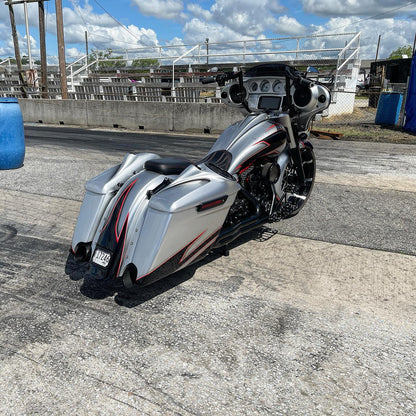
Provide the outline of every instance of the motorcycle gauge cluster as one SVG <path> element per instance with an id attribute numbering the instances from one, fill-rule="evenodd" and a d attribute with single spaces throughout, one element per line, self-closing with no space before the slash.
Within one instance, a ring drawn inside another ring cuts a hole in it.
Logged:
<path id="1" fill-rule="evenodd" d="M 255 78 L 246 78 L 244 81 L 244 91 L 240 91 L 239 84 L 236 82 L 226 86 L 223 90 L 221 95 L 224 103 L 243 110 L 242 97 L 245 97 L 248 107 L 251 112 L 262 112 L 265 110 L 280 111 L 284 95 L 285 97 L 285 81 L 284 77 L 261 77 Z"/>

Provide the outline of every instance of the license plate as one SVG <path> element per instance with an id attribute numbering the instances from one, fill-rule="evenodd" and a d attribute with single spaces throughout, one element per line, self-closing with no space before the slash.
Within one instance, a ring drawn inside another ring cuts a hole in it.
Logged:
<path id="1" fill-rule="evenodd" d="M 94 253 L 93 257 L 92 262 L 98 265 L 103 267 L 107 267 L 109 263 L 111 258 L 111 254 L 101 249 L 97 248 Z"/>

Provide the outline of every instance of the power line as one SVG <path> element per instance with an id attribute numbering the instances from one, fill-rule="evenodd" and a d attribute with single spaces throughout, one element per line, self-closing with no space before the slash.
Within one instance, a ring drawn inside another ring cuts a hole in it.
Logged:
<path id="1" fill-rule="evenodd" d="M 74 9 L 83 22 L 85 27 L 86 31 L 89 32 L 90 36 L 100 37 L 107 40 L 118 43 L 123 43 L 129 45 L 134 45 L 136 44 L 132 42 L 122 41 L 116 40 L 108 36 L 101 35 L 95 32 L 90 29 L 91 25 L 88 23 L 84 17 L 84 14 L 82 10 L 78 4 L 73 0 L 71 0 L 72 6 L 73 4 Z M 97 2 L 98 5 L 114 20 L 126 30 L 134 37 L 134 35 L 127 30 L 129 29 L 126 28 L 112 16 Z M 92 45 L 97 49 L 99 49 L 99 47 L 92 41 L 91 40 Z M 137 37 L 135 38 L 139 40 Z"/>
<path id="2" fill-rule="evenodd" d="M 97 0 L 94 0 L 95 3 L 109 16 L 119 25 L 127 32 L 133 37 L 137 40 L 140 41 L 140 38 L 139 38 L 129 31 L 127 27 L 120 22 L 107 11 Z"/>
<path id="3" fill-rule="evenodd" d="M 120 43 L 128 45 L 132 45 L 137 46 L 137 44 L 132 42 L 117 40 L 108 36 L 105 36 L 97 33 L 93 31 L 89 31 L 90 36 L 93 36 L 102 38 L 113 42 Z M 96 46 L 95 44 L 94 46 Z"/>
<path id="4" fill-rule="evenodd" d="M 76 11 L 76 12 L 84 23 L 86 31 L 87 29 L 88 31 L 88 25 L 82 14 L 81 12 L 80 14 L 80 8 L 78 4 L 73 0 L 70 0 L 72 4 L 72 5 Z"/>
<path id="5" fill-rule="evenodd" d="M 84 18 L 82 12 L 81 14 L 81 10 L 79 6 L 75 1 L 76 0 L 71 0 L 71 2 L 73 6 L 76 11 L 76 12 L 82 20 L 84 24 L 86 31 L 89 32 L 88 25 L 88 24 Z M 92 42 L 91 42 L 96 49 L 100 49 Z"/>

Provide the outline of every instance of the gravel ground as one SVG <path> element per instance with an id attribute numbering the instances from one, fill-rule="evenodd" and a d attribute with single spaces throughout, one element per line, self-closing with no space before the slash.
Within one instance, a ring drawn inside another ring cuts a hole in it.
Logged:
<path id="1" fill-rule="evenodd" d="M 334 132 L 343 134 L 341 140 L 354 141 L 363 141 L 410 144 L 416 144 L 416 134 L 405 130 L 399 126 L 385 125 L 379 125 L 375 124 L 376 109 L 367 107 L 356 107 L 351 115 L 334 116 L 328 119 L 323 118 L 320 122 L 315 122 L 313 128 L 317 130 Z"/>

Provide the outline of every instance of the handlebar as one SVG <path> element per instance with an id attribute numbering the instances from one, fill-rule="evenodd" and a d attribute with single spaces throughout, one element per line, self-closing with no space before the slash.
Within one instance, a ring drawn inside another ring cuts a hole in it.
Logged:
<path id="1" fill-rule="evenodd" d="M 312 87 L 314 84 L 314 82 L 304 77 L 298 72 L 293 72 L 288 69 L 290 68 L 286 68 L 286 78 L 293 80 L 293 85 L 294 83 L 295 88 L 302 87 Z"/>
<path id="2" fill-rule="evenodd" d="M 315 84 L 312 80 L 299 76 L 299 78 L 295 79 L 294 82 L 296 87 L 311 87 Z"/>
<path id="3" fill-rule="evenodd" d="M 226 81 L 242 77 L 242 72 L 240 71 L 236 73 L 232 72 L 227 72 L 219 74 L 215 76 L 203 77 L 200 78 L 200 82 L 203 84 L 207 84 L 217 82 L 219 86 L 224 86 Z"/>
<path id="4" fill-rule="evenodd" d="M 204 77 L 206 78 L 202 77 L 200 78 L 200 82 L 203 84 L 207 84 L 216 82 L 216 77 L 211 76 L 209 77 Z"/>
<path id="5" fill-rule="evenodd" d="M 226 81 L 238 78 L 243 75 L 241 71 L 240 71 L 236 73 L 232 72 L 227 72 L 219 74 L 215 76 L 201 77 L 199 81 L 203 84 L 216 83 L 220 86 L 224 86 Z M 313 81 L 303 77 L 297 72 L 294 73 L 287 69 L 286 72 L 286 77 L 290 79 L 294 82 L 295 87 L 309 87 L 313 86 L 314 82 Z"/>

